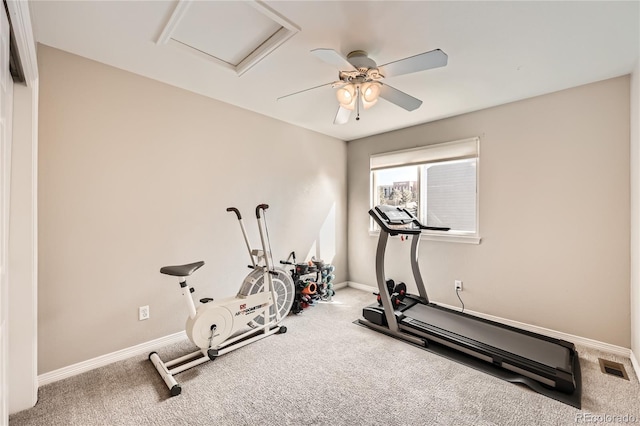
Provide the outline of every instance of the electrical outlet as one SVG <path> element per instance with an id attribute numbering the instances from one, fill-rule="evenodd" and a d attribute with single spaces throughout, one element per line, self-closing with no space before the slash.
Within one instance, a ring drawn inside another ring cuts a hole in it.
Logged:
<path id="1" fill-rule="evenodd" d="M 150 312 L 148 304 L 147 306 L 143 306 L 139 307 L 139 319 L 140 321 L 144 320 L 149 319 L 150 315 Z"/>
<path id="2" fill-rule="evenodd" d="M 463 289 L 463 282 L 460 280 L 455 280 L 454 284 L 455 286 L 455 290 L 456 292 L 464 290 Z"/>

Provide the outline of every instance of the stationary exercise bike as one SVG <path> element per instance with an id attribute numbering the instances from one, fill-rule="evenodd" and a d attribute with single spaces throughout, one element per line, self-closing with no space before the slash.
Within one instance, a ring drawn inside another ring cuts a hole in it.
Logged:
<path id="1" fill-rule="evenodd" d="M 174 378 L 176 374 L 209 361 L 213 361 L 217 357 L 271 335 L 285 333 L 287 329 L 279 324 L 289 312 L 293 303 L 295 292 L 293 281 L 287 271 L 274 267 L 271 255 L 269 237 L 263 212 L 270 206 L 261 203 L 255 209 L 262 249 L 251 249 L 248 237 L 239 210 L 233 207 L 227 208 L 227 211 L 236 213 L 251 260 L 251 271 L 244 280 L 238 294 L 234 297 L 223 299 L 215 302 L 210 298 L 202 298 L 197 309 L 191 295 L 195 290 L 186 283 L 186 278 L 204 265 L 203 261 L 182 265 L 161 267 L 160 272 L 164 274 L 178 277 L 183 296 L 189 312 L 189 316 L 186 322 L 186 334 L 190 340 L 199 350 L 165 363 L 160 358 L 156 352 L 150 353 L 149 358 L 169 388 L 172 396 L 180 395 L 181 387 Z"/>

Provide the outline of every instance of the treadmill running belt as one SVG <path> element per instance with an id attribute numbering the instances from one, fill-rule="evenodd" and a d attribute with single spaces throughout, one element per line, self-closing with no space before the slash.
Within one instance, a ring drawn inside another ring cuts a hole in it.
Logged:
<path id="1" fill-rule="evenodd" d="M 426 347 L 409 342 L 396 335 L 384 330 L 377 330 L 393 338 L 401 340 L 413 346 L 428 352 L 434 353 L 454 361 L 512 383 L 528 386 L 531 390 L 551 398 L 579 409 L 581 408 L 582 383 L 580 364 L 576 354 L 572 369 L 576 385 L 576 389 L 573 393 L 569 394 L 541 384 L 536 381 L 490 364 L 473 357 L 440 344 L 434 343 Z M 362 320 L 356 320 L 352 323 L 361 327 L 370 328 L 360 322 Z"/>
<path id="2" fill-rule="evenodd" d="M 547 366 L 565 371 L 571 371 L 571 360 L 569 348 L 504 328 L 479 320 L 425 305 L 415 305 L 405 313 L 408 317 L 430 325 L 511 353 Z"/>

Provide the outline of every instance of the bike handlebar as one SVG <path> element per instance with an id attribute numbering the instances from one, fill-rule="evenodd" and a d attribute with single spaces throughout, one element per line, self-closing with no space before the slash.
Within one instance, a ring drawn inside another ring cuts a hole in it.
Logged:
<path id="1" fill-rule="evenodd" d="M 228 212 L 234 212 L 236 215 L 238 220 L 241 220 L 242 218 L 240 213 L 238 209 L 234 207 L 230 207 L 225 210 Z"/>
<path id="2" fill-rule="evenodd" d="M 260 209 L 265 210 L 269 208 L 269 205 L 265 204 L 259 204 L 256 208 L 256 218 L 259 219 L 260 219 Z"/>
<path id="3" fill-rule="evenodd" d="M 278 276 L 278 272 L 277 271 L 269 270 L 267 272 L 272 275 L 277 276 Z M 255 270 L 260 268 L 262 267 L 250 265 L 247 265 L 248 268 L 251 269 Z"/>

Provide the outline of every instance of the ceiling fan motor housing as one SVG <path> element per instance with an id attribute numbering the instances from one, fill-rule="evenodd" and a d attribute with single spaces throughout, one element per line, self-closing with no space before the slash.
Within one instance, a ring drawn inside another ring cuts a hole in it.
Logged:
<path id="1" fill-rule="evenodd" d="M 371 59 L 367 56 L 367 52 L 361 50 L 357 50 L 352 52 L 347 55 L 347 60 L 356 68 L 360 70 L 364 69 L 364 72 L 371 68 L 376 68 L 377 64 Z"/>

